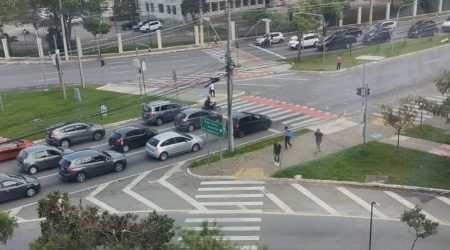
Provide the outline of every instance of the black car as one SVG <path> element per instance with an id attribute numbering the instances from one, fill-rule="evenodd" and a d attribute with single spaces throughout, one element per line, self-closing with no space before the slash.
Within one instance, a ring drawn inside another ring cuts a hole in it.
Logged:
<path id="1" fill-rule="evenodd" d="M 214 111 L 209 111 L 201 109 L 195 108 L 191 108 L 180 111 L 177 115 L 176 115 L 174 124 L 177 129 L 181 130 L 185 130 L 191 132 L 198 128 L 200 128 L 201 124 L 200 123 L 201 117 L 220 122 L 222 122 L 222 116 L 221 114 Z"/>
<path id="2" fill-rule="evenodd" d="M 0 174 L 0 202 L 3 202 L 12 199 L 23 197 L 32 197 L 36 195 L 40 190 L 40 184 L 37 178 L 27 176 L 19 175 L 4 174 Z"/>
<path id="3" fill-rule="evenodd" d="M 239 112 L 233 115 L 233 134 L 241 138 L 248 134 L 255 132 L 269 129 L 271 125 L 271 121 L 269 117 L 261 114 L 257 114 L 249 112 Z"/>
<path id="4" fill-rule="evenodd" d="M 108 141 L 111 148 L 116 150 L 120 150 L 123 152 L 128 152 L 132 148 L 136 148 L 145 146 L 146 142 L 151 138 L 157 134 L 156 130 L 145 128 L 141 128 L 134 126 L 128 126 L 126 127 L 120 128 L 114 131 Z"/>
<path id="5" fill-rule="evenodd" d="M 333 35 L 351 35 L 357 37 L 361 36 L 363 33 L 362 29 L 361 29 L 357 27 L 346 27 L 334 33 L 336 34 Z"/>
<path id="6" fill-rule="evenodd" d="M 382 43 L 387 42 L 391 40 L 391 37 L 392 29 L 388 27 L 384 28 L 380 28 L 376 30 L 372 30 L 367 32 L 364 36 L 362 40 L 362 43 L 367 44 L 371 44 Z"/>
<path id="7" fill-rule="evenodd" d="M 122 23 L 121 28 L 123 31 L 132 30 L 134 25 L 138 24 L 136 23 L 138 22 L 134 22 L 128 21 L 129 22 Z"/>
<path id="8" fill-rule="evenodd" d="M 419 38 L 427 36 L 436 36 L 438 33 L 439 29 L 436 23 L 432 20 L 419 20 L 409 28 L 408 35 L 409 38 Z"/>
<path id="9" fill-rule="evenodd" d="M 74 151 L 67 149 L 59 148 L 51 146 L 43 145 L 37 145 L 30 147 L 21 150 L 17 157 L 17 166 L 24 172 L 34 175 L 39 171 L 51 168 L 56 168 L 63 155 Z"/>
<path id="10" fill-rule="evenodd" d="M 349 35 L 332 35 L 327 37 L 326 37 L 324 41 L 320 41 L 317 45 L 317 49 L 321 51 L 325 50 L 326 51 L 340 49 L 347 49 L 351 47 L 353 43 L 357 42 L 357 40 L 355 36 Z"/>
<path id="11" fill-rule="evenodd" d="M 65 155 L 59 163 L 59 173 L 63 178 L 63 180 L 75 180 L 78 182 L 84 182 L 89 176 L 93 176 L 111 172 L 120 172 L 124 170 L 127 164 L 127 161 L 125 155 L 112 151 L 102 151 L 102 152 L 91 149 L 84 149 Z"/>

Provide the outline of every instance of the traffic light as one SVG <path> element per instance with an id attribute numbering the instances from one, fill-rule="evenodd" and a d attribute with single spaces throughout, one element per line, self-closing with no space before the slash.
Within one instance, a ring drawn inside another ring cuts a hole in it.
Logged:
<path id="1" fill-rule="evenodd" d="M 362 96 L 362 89 L 364 88 L 359 87 L 361 88 L 357 88 L 357 94 L 358 96 Z"/>
<path id="2" fill-rule="evenodd" d="M 367 88 L 367 96 L 369 96 L 370 92 L 370 88 Z"/>
<path id="3" fill-rule="evenodd" d="M 100 65 L 101 67 L 105 66 L 105 62 L 104 59 L 100 59 Z"/>

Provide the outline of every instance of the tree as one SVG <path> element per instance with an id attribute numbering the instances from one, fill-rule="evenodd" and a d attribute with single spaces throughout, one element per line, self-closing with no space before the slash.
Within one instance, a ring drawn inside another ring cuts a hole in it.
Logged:
<path id="1" fill-rule="evenodd" d="M 421 130 L 422 126 L 424 112 L 429 113 L 427 112 L 431 112 L 433 106 L 432 103 L 425 98 L 420 96 L 416 96 L 418 97 L 415 97 L 415 102 L 420 112 L 420 128 Z"/>
<path id="2" fill-rule="evenodd" d="M 299 0 L 299 6 L 303 7 L 304 12 L 319 14 L 323 15 L 327 23 L 337 23 L 337 18 L 342 18 L 341 14 L 343 10 L 349 7 L 348 1 L 344 0 Z"/>
<path id="3" fill-rule="evenodd" d="M 138 17 L 138 15 L 135 1 L 125 0 L 114 0 L 113 11 L 114 17 L 112 17 L 116 20 L 126 20 L 130 19 L 130 15 L 131 13 L 132 19 L 137 20 L 136 17 Z M 130 20 L 128 21 L 133 21 L 131 20 Z"/>
<path id="4" fill-rule="evenodd" d="M 235 250 L 240 249 L 228 241 L 223 239 L 220 228 L 216 222 L 210 223 L 204 220 L 200 231 L 190 230 L 182 230 L 181 235 L 181 250 L 189 250 L 193 249 L 198 250 L 208 250 L 212 249 L 231 250 Z"/>
<path id="5" fill-rule="evenodd" d="M 4 212 L 0 212 L 0 243 L 5 244 L 12 236 L 14 232 L 14 229 L 18 226 L 15 218 L 14 217 L 10 217 L 8 213 Z"/>
<path id="6" fill-rule="evenodd" d="M 199 12 L 200 8 L 199 6 L 201 1 L 202 10 L 204 14 L 205 13 L 209 10 L 209 4 L 204 0 L 183 0 L 181 4 L 181 11 L 183 16 L 185 16 L 188 14 L 190 15 L 192 20 L 195 21 L 197 21 L 199 17 Z"/>
<path id="7" fill-rule="evenodd" d="M 399 148 L 400 138 L 400 134 L 402 130 L 413 125 L 413 122 L 416 116 L 415 104 L 415 100 L 413 96 L 410 96 L 400 99 L 400 106 L 395 110 L 391 107 L 387 105 L 381 105 L 381 112 L 383 116 L 386 127 L 388 125 L 392 127 L 396 130 L 397 138 L 397 146 L 396 148 L 398 153 Z"/>
<path id="8" fill-rule="evenodd" d="M 440 117 L 444 119 L 445 119 L 446 124 L 450 124 L 450 96 L 446 96 L 448 97 L 444 100 L 443 100 L 442 104 L 438 104 L 436 103 L 432 105 L 431 110 L 434 116 Z M 444 71 L 442 75 L 435 81 L 436 85 L 436 87 L 438 90 L 442 95 L 446 95 L 450 94 L 450 71 Z"/>
<path id="9" fill-rule="evenodd" d="M 413 249 L 416 243 L 419 238 L 424 239 L 437 233 L 439 224 L 438 222 L 434 222 L 426 218 L 426 216 L 422 213 L 422 209 L 418 206 L 414 206 L 416 207 L 408 211 L 404 211 L 401 216 L 401 221 L 405 223 L 410 227 L 410 231 L 415 237 L 412 245 L 410 250 L 414 250 Z"/>
<path id="10" fill-rule="evenodd" d="M 450 92 L 450 71 L 445 70 L 443 73 L 435 82 L 436 83 L 436 87 L 441 94 L 449 94 Z"/>
<path id="11" fill-rule="evenodd" d="M 100 19 L 96 17 L 91 17 L 86 17 L 83 23 L 83 25 L 84 29 L 85 29 L 92 34 L 93 34 L 94 38 L 97 39 L 97 35 L 100 34 L 106 34 L 109 32 L 110 28 L 110 27 L 108 24 L 104 23 L 102 23 Z"/>
<path id="12" fill-rule="evenodd" d="M 302 43 L 301 43 L 303 36 L 304 32 L 308 32 L 314 30 L 318 28 L 320 24 L 317 19 L 300 13 L 295 13 L 293 19 L 293 25 L 295 26 L 296 30 L 298 33 L 299 44 L 298 49 L 298 61 L 302 60 L 301 59 Z"/>

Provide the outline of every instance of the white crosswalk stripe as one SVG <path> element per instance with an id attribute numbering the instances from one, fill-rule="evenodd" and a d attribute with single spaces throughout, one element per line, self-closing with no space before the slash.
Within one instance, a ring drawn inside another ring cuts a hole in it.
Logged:
<path id="1" fill-rule="evenodd" d="M 226 53 L 226 52 L 224 49 L 220 48 L 210 48 L 212 49 L 207 49 L 201 50 L 204 52 L 220 62 L 225 63 Z M 231 56 L 233 61 L 237 62 L 239 60 L 240 63 L 245 63 L 246 61 L 241 58 L 237 58 L 235 53 L 232 53 Z"/>

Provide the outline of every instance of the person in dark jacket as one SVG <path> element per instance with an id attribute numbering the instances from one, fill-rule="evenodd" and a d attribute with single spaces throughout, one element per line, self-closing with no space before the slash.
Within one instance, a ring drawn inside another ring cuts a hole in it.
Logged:
<path id="1" fill-rule="evenodd" d="M 276 166 L 280 166 L 280 158 L 282 146 L 278 141 L 275 141 L 273 148 L 274 159 L 275 163 Z"/>
<path id="2" fill-rule="evenodd" d="M 321 151 L 320 146 L 320 145 L 322 141 L 323 133 L 321 132 L 319 128 L 318 128 L 314 134 L 316 143 L 316 153 L 317 153 Z"/>
<path id="3" fill-rule="evenodd" d="M 288 148 L 288 144 L 290 149 L 291 147 L 292 149 L 292 145 L 290 141 L 293 136 L 293 132 L 288 129 L 288 126 L 285 126 L 284 137 L 284 142 L 286 151 Z"/>

